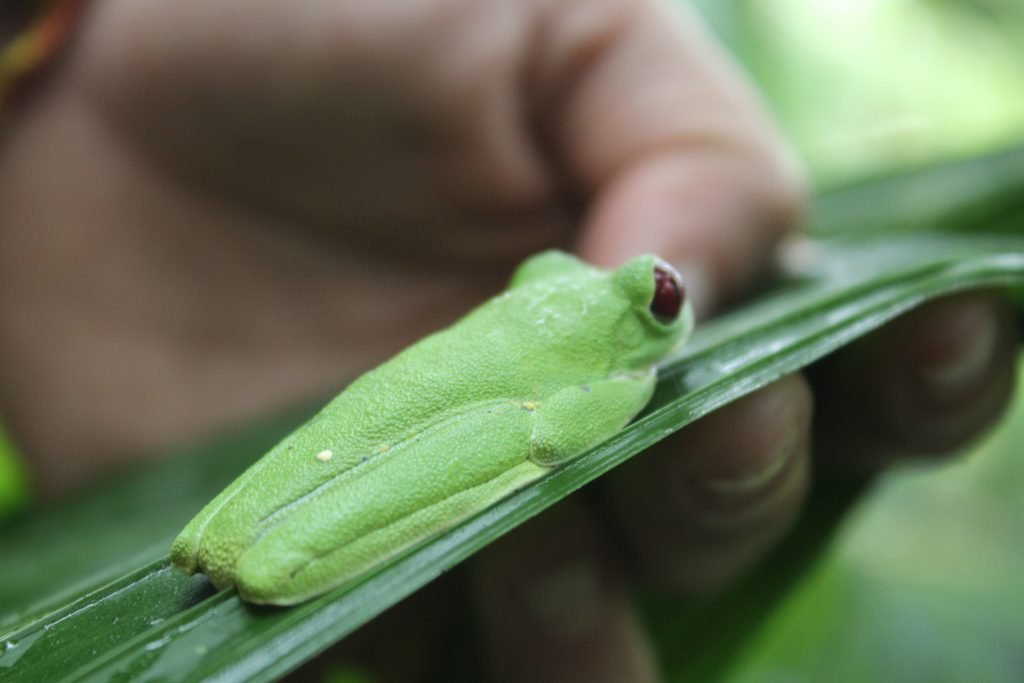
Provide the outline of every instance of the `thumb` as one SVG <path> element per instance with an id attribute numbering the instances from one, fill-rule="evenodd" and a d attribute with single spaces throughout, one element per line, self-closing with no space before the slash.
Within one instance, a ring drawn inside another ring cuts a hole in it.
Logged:
<path id="1" fill-rule="evenodd" d="M 695 16 L 680 7 L 655 0 L 584 0 L 556 3 L 563 16 L 552 22 L 547 53 L 548 86 L 560 94 L 547 118 L 557 154 L 569 176 L 586 198 L 587 213 L 578 249 L 586 259 L 611 266 L 638 252 L 654 251 L 689 271 L 688 289 L 704 312 L 735 294 L 767 265 L 772 248 L 799 216 L 804 191 L 802 174 L 748 83 L 728 59 L 706 35 Z"/>

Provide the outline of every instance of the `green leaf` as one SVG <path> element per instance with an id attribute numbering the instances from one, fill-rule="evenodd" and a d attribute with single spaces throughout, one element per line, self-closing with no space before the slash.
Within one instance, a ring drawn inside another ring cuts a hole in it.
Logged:
<path id="1" fill-rule="evenodd" d="M 657 393 L 645 413 L 619 435 L 445 534 L 417 548 L 372 575 L 302 605 L 287 609 L 246 606 L 231 590 L 215 594 L 202 577 L 188 578 L 168 568 L 165 553 L 175 533 L 207 499 L 298 422 L 292 418 L 166 459 L 61 508 L 23 518 L 0 534 L 0 681 L 148 679 L 152 680 L 270 680 L 298 666 L 482 547 L 600 475 L 701 416 L 819 358 L 931 298 L 964 289 L 1024 286 L 1024 236 L 915 234 L 899 238 L 812 244 L 805 252 L 801 270 L 760 301 L 703 327 L 680 355 L 663 364 Z M 763 606 L 792 578 L 793 566 L 781 572 L 775 584 L 760 582 Z M 829 515 L 807 517 L 825 533 L 844 508 L 840 505 Z M 723 641 L 708 657 L 727 657 L 728 644 Z"/>
<path id="2" fill-rule="evenodd" d="M 989 154 L 948 163 L 896 171 L 873 177 L 822 193 L 814 203 L 811 214 L 813 233 L 820 237 L 856 236 L 861 238 L 902 231 L 947 229 L 964 230 L 984 224 L 986 232 L 1002 231 L 1019 232 L 1024 221 L 1024 144 Z"/>

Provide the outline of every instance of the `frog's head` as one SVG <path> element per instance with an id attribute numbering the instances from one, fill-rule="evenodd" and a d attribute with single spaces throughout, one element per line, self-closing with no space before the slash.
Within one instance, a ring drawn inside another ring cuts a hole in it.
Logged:
<path id="1" fill-rule="evenodd" d="M 610 275 L 610 285 L 624 302 L 625 309 L 616 324 L 615 337 L 621 356 L 619 360 L 622 367 L 637 368 L 648 367 L 682 344 L 690 334 L 694 325 L 694 316 L 681 277 L 671 265 L 654 255 L 642 255 L 628 261 Z"/>
<path id="2" fill-rule="evenodd" d="M 516 270 L 509 289 L 520 290 L 528 320 L 534 329 L 570 344 L 576 349 L 586 345 L 611 355 L 612 367 L 625 370 L 646 369 L 685 341 L 695 322 L 680 275 L 668 263 L 653 255 L 636 256 L 614 271 L 600 270 L 563 251 L 549 250 L 529 258 Z"/>

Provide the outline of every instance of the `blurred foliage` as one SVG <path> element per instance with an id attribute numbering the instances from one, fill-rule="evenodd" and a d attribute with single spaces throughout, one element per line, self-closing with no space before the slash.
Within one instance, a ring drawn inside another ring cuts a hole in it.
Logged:
<path id="1" fill-rule="evenodd" d="M 774 0 L 695 0 L 709 22 L 757 80 L 818 183 L 831 184 L 847 178 L 937 158 L 958 156 L 996 147 L 1024 137 L 1024 4 L 1018 0 Z"/>
<path id="2" fill-rule="evenodd" d="M 22 463 L 0 423 L 0 521 L 24 507 L 28 499 L 28 492 L 27 477 Z"/>
<path id="3" fill-rule="evenodd" d="M 1024 542 L 1024 466 L 1019 445 L 1024 441 L 1024 397 L 1019 395 L 999 429 L 967 457 L 942 467 L 908 468 L 893 472 L 861 507 L 832 553 L 768 622 L 729 678 L 729 683 L 760 683 L 827 680 L 831 683 L 874 681 L 901 681 L 1015 683 L 1024 679 Z"/>
<path id="4" fill-rule="evenodd" d="M 901 469 L 888 474 L 847 523 L 825 559 L 767 621 L 725 678 L 730 683 L 906 681 L 1011 683 L 1024 680 L 1024 456 L 1024 399 L 1018 398 L 995 434 L 950 465 Z M 904 168 L 932 159 L 969 154 L 1024 139 L 1024 3 L 1019 0 L 778 0 L 770 4 L 745 0 L 696 2 L 710 23 L 755 77 L 818 184 L 831 185 L 881 170 Z M 1024 223 L 1017 213 L 1006 219 L 1019 231 Z M 942 214 L 943 197 L 936 197 L 935 213 Z M 972 189 L 950 187 L 950 197 Z"/>

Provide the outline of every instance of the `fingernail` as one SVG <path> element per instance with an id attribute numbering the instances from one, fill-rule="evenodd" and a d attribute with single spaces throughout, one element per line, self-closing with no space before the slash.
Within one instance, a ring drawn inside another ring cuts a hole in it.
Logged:
<path id="1" fill-rule="evenodd" d="M 703 488 L 716 494 L 728 496 L 736 496 L 745 495 L 763 488 L 777 477 L 796 453 L 800 435 L 799 430 L 794 427 L 789 432 L 781 444 L 771 456 L 764 458 L 762 466 L 742 476 L 724 477 L 703 477 L 698 482 Z"/>
<path id="2" fill-rule="evenodd" d="M 956 307 L 946 308 L 924 320 L 917 331 L 922 341 L 923 351 L 921 363 L 916 372 L 916 378 L 925 392 L 935 398 L 957 397 L 981 380 L 992 361 L 997 347 L 998 324 L 992 307 L 976 300 L 966 300 Z"/>
<path id="3" fill-rule="evenodd" d="M 604 602 L 602 598 L 601 582 L 592 564 L 584 559 L 552 569 L 546 574 L 536 578 L 523 590 L 524 609 L 537 626 L 550 635 L 569 638 L 577 637 L 588 632 L 599 622 Z"/>
<path id="4" fill-rule="evenodd" d="M 790 459 L 793 452 L 789 451 L 782 457 L 772 461 L 763 469 L 745 477 L 728 479 L 722 478 L 704 478 L 699 482 L 704 488 L 717 494 L 732 495 L 743 495 L 761 489 L 770 481 L 774 479 L 782 470 Z"/>

